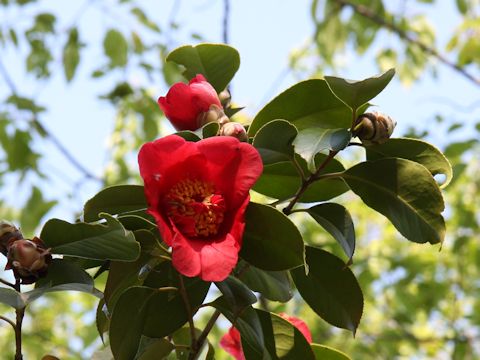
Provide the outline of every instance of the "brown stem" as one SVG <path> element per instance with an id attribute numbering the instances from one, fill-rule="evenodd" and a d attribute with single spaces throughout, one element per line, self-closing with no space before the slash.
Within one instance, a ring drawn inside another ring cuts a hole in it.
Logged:
<path id="1" fill-rule="evenodd" d="M 315 173 L 310 176 L 305 180 L 302 181 L 302 185 L 298 190 L 294 197 L 287 206 L 283 210 L 284 214 L 288 215 L 291 214 L 293 208 L 303 194 L 307 189 L 310 184 L 317 180 L 320 173 L 336 155 L 339 151 L 330 151 L 328 155 L 318 168 Z"/>
<path id="2" fill-rule="evenodd" d="M 23 360 L 22 351 L 22 324 L 25 312 L 25 307 L 17 309 L 16 310 L 16 314 L 15 337 L 16 349 L 15 356 L 15 360 Z M 19 293 L 21 291 L 20 286 L 20 279 L 16 279 L 15 288 Z"/>
<path id="3" fill-rule="evenodd" d="M 5 280 L 0 278 L 0 283 L 2 283 L 8 286 L 14 288 L 12 289 L 16 289 L 15 284 L 9 282 Z"/>
<path id="4" fill-rule="evenodd" d="M 200 349 L 201 349 L 208 335 L 212 329 L 221 313 L 217 308 L 214 313 L 212 315 L 205 328 L 200 335 L 196 343 L 194 348 L 193 346 L 189 355 L 188 360 L 194 360 L 198 357 Z"/>
<path id="5" fill-rule="evenodd" d="M 195 326 L 193 320 L 193 315 L 191 307 L 186 290 L 182 275 L 178 273 L 179 279 L 179 289 L 187 312 L 190 331 L 191 337 L 191 344 L 192 350 L 194 350 L 196 345 L 196 341 Z"/>
<path id="6" fill-rule="evenodd" d="M 343 6 L 348 6 L 358 14 L 383 27 L 388 29 L 396 34 L 402 39 L 411 44 L 413 44 L 420 48 L 421 50 L 437 59 L 445 65 L 456 71 L 464 77 L 474 83 L 475 85 L 480 86 L 480 80 L 468 72 L 459 65 L 449 60 L 442 54 L 441 54 L 435 49 L 420 41 L 407 32 L 398 27 L 393 23 L 386 20 L 365 6 L 356 4 L 346 0 L 332 0 Z"/>
<path id="7" fill-rule="evenodd" d="M 12 326 L 15 331 L 16 328 L 16 324 L 11 320 L 6 317 L 2 316 L 0 316 L 0 320 L 3 320 L 8 323 Z"/>

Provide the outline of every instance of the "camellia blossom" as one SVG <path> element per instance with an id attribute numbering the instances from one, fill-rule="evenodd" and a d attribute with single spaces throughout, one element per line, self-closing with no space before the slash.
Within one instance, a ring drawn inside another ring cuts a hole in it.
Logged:
<path id="1" fill-rule="evenodd" d="M 241 336 L 238 330 L 233 326 L 232 326 L 226 334 L 221 338 L 220 342 L 220 346 L 237 360 L 245 360 L 245 358 L 242 347 Z M 279 316 L 280 316 L 291 323 L 294 326 L 301 332 L 309 343 L 312 343 L 312 338 L 311 333 L 308 327 L 304 321 L 295 317 L 288 315 L 284 313 L 280 313 Z"/>
<path id="2" fill-rule="evenodd" d="M 200 74 L 196 76 L 187 84 L 180 82 L 173 85 L 170 89 L 165 97 L 159 97 L 158 102 L 159 106 L 176 130 L 195 130 L 201 127 L 203 121 L 209 121 L 202 116 L 212 108 L 223 114 L 221 102 L 215 90 L 210 83 L 208 83 L 203 75 Z"/>
<path id="3" fill-rule="evenodd" d="M 163 239 L 172 249 L 172 264 L 182 274 L 189 277 L 199 276 L 206 281 L 222 281 L 228 276 L 237 263 L 245 225 L 244 214 L 249 201 L 249 191 L 263 171 L 262 161 L 257 150 L 249 144 L 240 142 L 232 137 L 212 137 L 196 142 L 188 142 L 176 134 L 144 144 L 140 150 L 138 159 L 148 205 L 148 212 L 154 216 Z"/>

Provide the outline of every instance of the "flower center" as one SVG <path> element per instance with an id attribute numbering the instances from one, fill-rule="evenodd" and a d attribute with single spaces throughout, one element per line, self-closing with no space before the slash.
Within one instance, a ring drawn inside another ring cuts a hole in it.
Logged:
<path id="1" fill-rule="evenodd" d="M 164 198 L 165 209 L 168 216 L 181 232 L 190 237 L 206 237 L 216 235 L 224 219 L 225 207 L 225 203 L 222 195 L 215 193 L 215 189 L 213 184 L 199 180 L 192 180 L 188 179 L 175 184 Z"/>

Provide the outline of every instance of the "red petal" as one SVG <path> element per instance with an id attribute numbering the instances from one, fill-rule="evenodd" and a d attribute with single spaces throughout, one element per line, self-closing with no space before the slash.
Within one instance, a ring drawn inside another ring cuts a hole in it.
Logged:
<path id="1" fill-rule="evenodd" d="M 199 127 L 197 126 L 198 106 L 193 101 L 193 94 L 189 85 L 180 82 L 173 85 L 170 89 L 165 97 L 161 97 L 158 99 L 158 103 L 161 109 L 177 130 L 195 130 Z"/>
<path id="2" fill-rule="evenodd" d="M 220 345 L 224 350 L 230 354 L 237 360 L 245 360 L 241 343 L 241 339 L 239 331 L 234 327 L 232 326 L 226 334 L 222 337 L 220 341 Z"/>
<path id="3" fill-rule="evenodd" d="M 279 315 L 283 318 L 288 321 L 298 329 L 304 336 L 309 343 L 312 343 L 312 336 L 310 331 L 306 323 L 302 320 L 293 316 L 290 316 L 285 313 L 280 313 Z"/>
<path id="4" fill-rule="evenodd" d="M 199 240 L 187 239 L 179 233 L 174 236 L 172 247 L 172 261 L 175 268 L 184 275 L 191 277 L 198 276 L 205 281 L 223 281 L 231 272 L 235 266 L 238 260 L 238 249 L 236 240 L 228 233 L 224 239 L 217 241 Z"/>
<path id="5" fill-rule="evenodd" d="M 196 81 L 190 83 L 190 88 L 192 100 L 192 104 L 196 107 L 197 113 L 201 112 L 208 111 L 210 107 L 210 105 L 214 104 L 222 108 L 221 103 L 217 94 L 215 90 L 208 82 L 204 81 Z"/>
<path id="6" fill-rule="evenodd" d="M 240 142 L 236 139 L 232 137 L 223 136 L 221 137 L 213 137 L 205 139 L 197 143 L 198 148 L 208 161 L 208 174 L 227 200 L 227 206 L 230 208 L 237 208 L 242 204 L 249 191 L 263 171 L 263 166 L 261 158 L 258 152 L 252 145 Z"/>

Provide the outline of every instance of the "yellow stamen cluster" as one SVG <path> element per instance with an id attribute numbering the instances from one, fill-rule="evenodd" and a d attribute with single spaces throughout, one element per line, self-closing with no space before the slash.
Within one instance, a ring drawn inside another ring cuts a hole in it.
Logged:
<path id="1" fill-rule="evenodd" d="M 222 197 L 215 193 L 215 189 L 213 184 L 199 180 L 194 180 L 188 179 L 178 183 L 172 187 L 164 199 L 168 216 L 169 216 L 178 228 L 188 236 L 199 237 L 206 237 L 216 235 L 224 219 L 224 214 L 225 208 Z"/>

